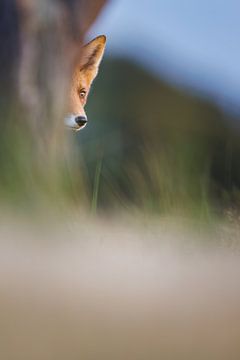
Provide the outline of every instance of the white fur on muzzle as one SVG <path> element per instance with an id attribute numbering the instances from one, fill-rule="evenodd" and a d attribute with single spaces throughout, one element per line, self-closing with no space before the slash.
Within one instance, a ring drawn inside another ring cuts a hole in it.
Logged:
<path id="1" fill-rule="evenodd" d="M 76 120 L 77 116 L 72 114 L 69 114 L 69 115 L 65 117 L 64 122 L 65 126 L 70 129 L 76 131 L 82 130 L 86 125 L 88 123 L 84 123 L 86 124 L 79 126 L 81 125 L 77 124 Z"/>

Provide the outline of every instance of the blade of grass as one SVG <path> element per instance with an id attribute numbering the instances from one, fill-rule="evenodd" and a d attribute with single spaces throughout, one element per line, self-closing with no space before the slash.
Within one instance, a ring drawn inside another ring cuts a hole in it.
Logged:
<path id="1" fill-rule="evenodd" d="M 93 191 L 93 195 L 92 199 L 91 210 L 92 214 L 96 214 L 98 204 L 98 200 L 100 184 L 100 179 L 101 175 L 102 165 L 103 160 L 101 159 L 100 159 L 97 164 L 95 173 Z"/>

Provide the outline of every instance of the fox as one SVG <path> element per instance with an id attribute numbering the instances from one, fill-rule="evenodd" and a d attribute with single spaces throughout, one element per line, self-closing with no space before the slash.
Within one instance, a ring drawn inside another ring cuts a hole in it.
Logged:
<path id="1" fill-rule="evenodd" d="M 99 67 L 103 57 L 105 51 L 106 41 L 106 35 L 100 35 L 95 38 L 87 44 L 83 46 L 81 54 L 81 58 L 74 71 L 70 85 L 69 100 L 68 111 L 65 117 L 64 122 L 66 127 L 75 131 L 76 132 L 83 129 L 87 124 L 88 120 L 84 108 L 87 102 L 87 101 L 91 86 L 98 73 Z"/>

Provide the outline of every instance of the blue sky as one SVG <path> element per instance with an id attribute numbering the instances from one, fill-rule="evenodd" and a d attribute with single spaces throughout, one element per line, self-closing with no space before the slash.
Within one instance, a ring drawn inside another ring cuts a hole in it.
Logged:
<path id="1" fill-rule="evenodd" d="M 108 54 L 128 57 L 147 67 L 162 78 L 172 83 L 211 98 L 221 106 L 233 109 L 240 108 L 240 0 L 235 0 L 112 0 L 106 8 L 93 28 L 90 35 L 105 33 L 108 38 Z"/>

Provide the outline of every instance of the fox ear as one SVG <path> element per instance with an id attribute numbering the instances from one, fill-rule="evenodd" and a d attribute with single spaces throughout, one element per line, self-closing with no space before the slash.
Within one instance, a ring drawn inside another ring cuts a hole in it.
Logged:
<path id="1" fill-rule="evenodd" d="M 106 36 L 102 35 L 97 37 L 83 47 L 82 52 L 82 56 L 80 66 L 82 71 L 91 71 L 93 79 L 97 75 L 99 66 L 103 56 L 105 48 L 106 40 Z"/>

